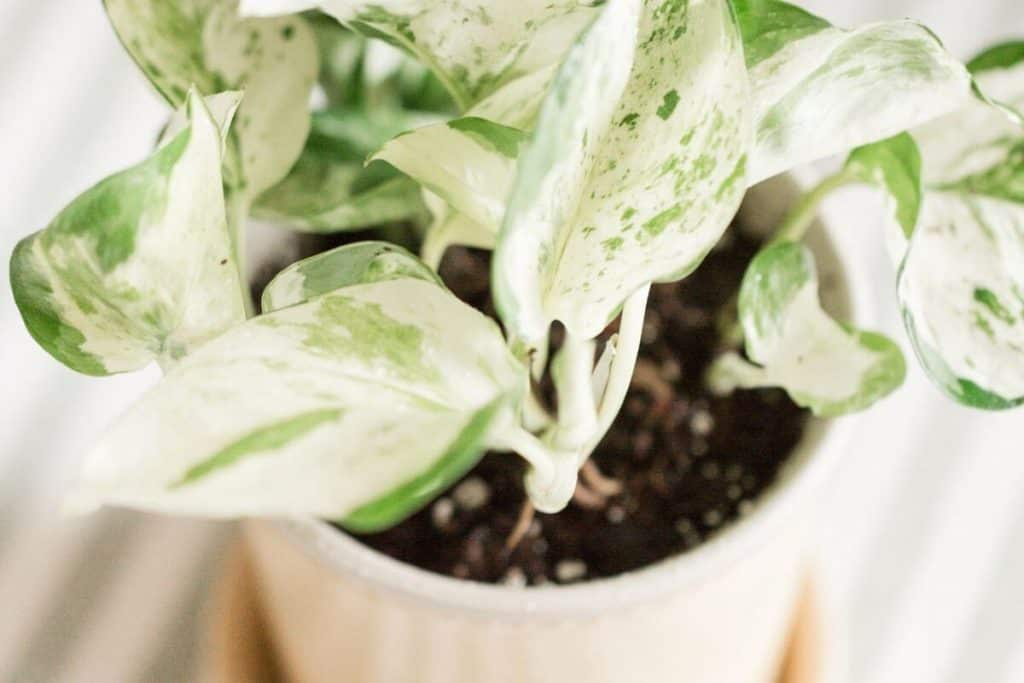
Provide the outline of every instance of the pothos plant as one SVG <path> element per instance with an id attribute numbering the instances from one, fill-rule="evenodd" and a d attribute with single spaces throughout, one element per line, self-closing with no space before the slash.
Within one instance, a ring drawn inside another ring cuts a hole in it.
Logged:
<path id="1" fill-rule="evenodd" d="M 905 377 L 904 357 L 894 341 L 835 320 L 819 306 L 815 262 L 801 238 L 820 200 L 848 182 L 875 185 L 890 199 L 892 231 L 865 237 L 890 246 L 899 267 L 896 292 L 913 350 L 936 384 L 963 404 L 1000 409 L 1024 402 L 1024 131 L 1016 108 L 1024 105 L 1024 43 L 1002 44 L 963 66 L 928 29 L 912 21 L 885 22 L 847 30 L 779 0 L 374 0 L 105 0 L 107 13 L 126 50 L 174 112 L 150 158 L 90 188 L 13 252 L 10 281 L 27 328 L 43 348 L 75 371 L 104 376 L 159 362 L 165 377 L 106 433 L 87 460 L 76 497 L 82 504 L 108 503 L 189 514 L 318 516 L 364 531 L 384 528 L 411 514 L 472 467 L 486 450 L 514 452 L 528 463 L 524 486 L 537 509 L 556 512 L 570 500 L 580 470 L 622 406 L 636 360 L 649 287 L 690 275 L 721 237 L 749 186 L 800 164 L 848 151 L 846 164 L 803 197 L 749 267 L 737 297 L 744 347 L 720 357 L 708 377 L 716 390 L 780 385 L 800 404 L 826 417 L 863 409 L 894 390 Z M 257 308 L 249 299 L 244 244 L 250 215 L 303 231 L 333 232 L 405 221 L 422 229 L 422 259 L 394 243 L 361 240 L 292 264 L 270 281 Z M 452 295 L 435 270 L 452 243 L 492 249 L 492 287 L 502 327 Z M 536 386 L 549 372 L 558 398 L 554 410 L 538 398 Z M 548 363 L 549 334 L 557 321 L 565 338 Z M 618 317 L 618 330 L 599 351 L 595 339 Z"/>

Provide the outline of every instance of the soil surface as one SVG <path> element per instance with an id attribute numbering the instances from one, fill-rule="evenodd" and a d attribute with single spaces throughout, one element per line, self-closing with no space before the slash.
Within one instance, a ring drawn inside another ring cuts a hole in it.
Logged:
<path id="1" fill-rule="evenodd" d="M 780 390 L 739 391 L 728 397 L 712 396 L 702 380 L 710 361 L 724 345 L 719 313 L 731 305 L 746 266 L 759 244 L 733 227 L 697 272 L 680 282 L 652 288 L 637 370 L 622 412 L 592 458 L 600 474 L 586 478 L 568 509 L 554 515 L 536 514 L 523 533 L 514 532 L 524 507 L 523 461 L 513 454 L 487 454 L 473 471 L 425 509 L 388 531 L 357 537 L 371 547 L 400 560 L 434 572 L 476 581 L 520 585 L 563 584 L 610 576 L 637 569 L 691 549 L 757 505 L 758 495 L 775 480 L 780 468 L 802 434 L 807 415 Z M 440 273 L 454 292 L 469 303 L 493 315 L 489 292 L 488 253 L 457 248 L 447 254 Z"/>

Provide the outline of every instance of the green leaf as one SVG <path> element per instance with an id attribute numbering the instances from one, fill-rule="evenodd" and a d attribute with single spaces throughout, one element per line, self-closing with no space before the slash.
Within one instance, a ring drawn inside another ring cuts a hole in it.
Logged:
<path id="1" fill-rule="evenodd" d="M 834 416 L 865 409 L 901 385 L 905 376 L 905 362 L 898 346 L 882 335 L 853 329 L 836 322 L 821 308 L 818 298 L 818 282 L 813 256 L 805 246 L 791 242 L 779 242 L 763 249 L 750 264 L 743 280 L 738 303 L 740 320 L 745 334 L 747 355 L 754 365 L 731 353 L 718 360 L 711 370 L 711 385 L 722 392 L 737 387 L 779 386 L 785 389 L 796 402 L 820 416 Z"/>
<path id="2" fill-rule="evenodd" d="M 552 320 L 559 320 L 580 337 L 596 337 L 628 296 L 647 282 L 682 277 L 696 267 L 724 231 L 743 195 L 745 153 L 750 139 L 745 70 L 739 36 L 725 1 L 653 3 L 641 8 L 631 1 L 609 3 L 597 21 L 570 52 L 553 83 L 541 111 L 533 137 L 522 153 L 496 251 L 493 276 L 496 301 L 508 330 L 527 342 L 542 338 Z M 633 55 L 632 26 L 640 26 Z"/>
<path id="3" fill-rule="evenodd" d="M 524 135 L 521 131 L 503 126 L 480 118 L 465 117 L 416 129 L 398 136 L 388 142 L 371 158 L 388 162 L 410 176 L 468 218 L 495 236 L 504 214 L 506 201 L 515 174 L 516 162 Z"/>
<path id="4" fill-rule="evenodd" d="M 434 283 L 418 279 L 392 279 L 348 286 L 240 324 L 185 358 L 108 432 L 88 459 L 77 493 L 80 503 L 106 503 L 179 513 L 224 517 L 251 516 L 311 516 L 342 520 L 363 531 L 398 522 L 472 466 L 490 443 L 493 433 L 512 421 L 525 381 L 525 369 L 509 352 L 495 323 Z"/>
<path id="5" fill-rule="evenodd" d="M 313 232 L 331 232 L 357 229 L 397 221 L 422 218 L 426 213 L 417 184 L 384 163 L 364 164 L 366 157 L 392 136 L 407 129 L 436 120 L 432 114 L 385 109 L 369 112 L 358 109 L 332 109 L 314 114 L 312 128 L 303 153 L 286 178 L 261 196 L 252 210 L 256 216 L 298 230 Z"/>
<path id="6" fill-rule="evenodd" d="M 968 62 L 967 67 L 970 72 L 976 75 L 986 71 L 1011 68 L 1024 63 L 1024 41 L 1010 41 L 987 48 Z"/>
<path id="7" fill-rule="evenodd" d="M 240 178 L 228 173 L 227 180 L 253 197 L 282 179 L 299 156 L 309 128 L 308 99 L 318 71 L 316 43 L 312 32 L 302 18 L 242 19 L 237 16 L 238 0 L 184 0 L 176 3 L 163 0 L 104 0 L 107 13 L 123 45 L 159 92 L 174 107 L 182 106 L 189 88 L 193 83 L 204 96 L 227 90 L 245 91 L 233 128 L 238 147 L 238 158 L 230 164 L 239 166 Z"/>
<path id="8" fill-rule="evenodd" d="M 846 172 L 861 181 L 882 188 L 890 202 L 893 217 L 906 239 L 910 237 L 917 222 L 922 200 L 921 157 L 916 142 L 907 132 L 896 136 L 854 149 L 848 157 L 845 166 Z"/>
<path id="9" fill-rule="evenodd" d="M 397 279 L 419 279 L 442 285 L 436 274 L 412 254 L 399 246 L 384 242 L 366 241 L 342 246 L 296 262 L 280 272 L 268 285 L 262 294 L 262 309 L 265 313 L 305 302 L 317 296 L 348 286 Z"/>
<path id="10" fill-rule="evenodd" d="M 926 193 L 921 216 L 899 271 L 898 294 L 908 335 L 924 368 L 941 389 L 960 402 L 984 409 L 1007 408 L 1024 403 L 1024 204 L 962 191 L 931 191 Z"/>
<path id="11" fill-rule="evenodd" d="M 838 29 L 798 8 L 778 0 L 733 0 L 742 29 L 750 73 L 757 139 L 749 165 L 748 182 L 752 184 L 801 164 L 895 135 L 963 105 L 970 95 L 971 79 L 964 66 L 952 58 L 929 30 L 911 20 L 871 24 L 852 30 Z"/>
<path id="12" fill-rule="evenodd" d="M 245 318 L 238 270 L 231 257 L 220 171 L 222 140 L 218 125 L 195 92 L 187 101 L 189 123 L 142 164 L 107 178 L 75 199 L 46 229 L 21 241 L 13 253 L 10 272 L 15 300 L 27 326 L 36 341 L 60 361 L 79 372 L 100 375 L 139 369 L 155 359 L 166 365 Z"/>
<path id="13" fill-rule="evenodd" d="M 246 0 L 241 7 L 243 13 L 253 15 L 272 15 L 317 7 L 342 23 L 371 37 L 382 38 L 405 50 L 430 67 L 449 91 L 461 111 L 465 111 L 509 82 L 557 63 L 580 31 L 593 16 L 594 8 L 579 0 L 527 0 L 497 3 L 490 0 L 379 0 L 375 1 L 325 0 L 318 2 L 283 2 L 279 0 Z"/>

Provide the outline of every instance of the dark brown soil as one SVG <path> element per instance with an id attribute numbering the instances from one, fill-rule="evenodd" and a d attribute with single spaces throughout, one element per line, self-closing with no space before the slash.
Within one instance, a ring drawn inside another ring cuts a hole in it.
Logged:
<path id="1" fill-rule="evenodd" d="M 524 538 L 511 552 L 506 545 L 524 504 L 522 461 L 513 454 L 488 454 L 469 475 L 424 510 L 386 532 L 358 537 L 366 544 L 390 556 L 434 572 L 477 581 L 537 585 L 550 582 L 567 583 L 609 576 L 636 569 L 688 550 L 756 506 L 757 497 L 776 477 L 780 467 L 801 436 L 807 415 L 778 390 L 740 391 L 728 397 L 711 396 L 703 384 L 704 371 L 723 342 L 716 319 L 737 291 L 745 267 L 759 243 L 733 229 L 695 274 L 678 283 L 653 287 L 636 374 L 622 413 L 592 458 L 604 475 L 621 483 L 622 493 L 605 497 L 589 489 L 581 491 L 567 509 L 555 515 L 537 514 Z M 490 311 L 487 253 L 453 248 L 446 257 L 441 274 L 455 293 L 478 308 Z"/>

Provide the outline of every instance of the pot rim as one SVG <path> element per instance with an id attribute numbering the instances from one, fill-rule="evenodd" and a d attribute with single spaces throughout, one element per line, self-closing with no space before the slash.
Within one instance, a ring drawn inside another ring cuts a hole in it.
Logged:
<path id="1" fill-rule="evenodd" d="M 697 587 L 726 571 L 761 546 L 766 545 L 793 515 L 800 503 L 821 487 L 843 450 L 856 424 L 853 416 L 828 420 L 810 417 L 805 432 L 774 483 L 762 492 L 751 514 L 735 520 L 694 549 L 620 575 L 575 584 L 516 587 L 470 581 L 437 574 L 394 559 L 368 547 L 324 521 L 312 519 L 273 520 L 276 529 L 331 572 L 353 576 L 371 587 L 437 607 L 465 612 L 516 617 L 550 616 L 554 617 L 587 614 L 636 605 L 685 586 Z M 870 303 L 848 284 L 866 280 L 855 264 L 841 263 L 834 250 L 835 242 L 819 217 L 812 228 L 833 258 L 838 302 L 848 320 L 863 316 Z M 785 176 L 765 182 L 770 192 L 787 194 L 788 206 L 799 187 L 790 176 Z"/>

